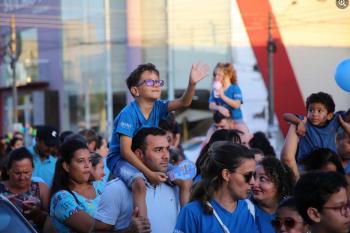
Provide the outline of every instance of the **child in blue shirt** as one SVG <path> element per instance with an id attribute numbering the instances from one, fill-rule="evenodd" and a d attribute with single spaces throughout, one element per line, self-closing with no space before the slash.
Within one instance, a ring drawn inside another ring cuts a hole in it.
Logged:
<path id="1" fill-rule="evenodd" d="M 317 148 L 328 148 L 336 152 L 335 137 L 338 128 L 342 126 L 341 120 L 350 121 L 350 111 L 346 112 L 338 112 L 334 113 L 335 109 L 335 104 L 331 95 L 323 92 L 312 93 L 307 99 L 306 104 L 307 116 L 305 117 L 288 113 L 284 114 L 284 119 L 288 122 L 294 124 L 296 128 L 295 133 L 298 137 L 297 163 L 299 163 L 313 150 Z"/>
<path id="2" fill-rule="evenodd" d="M 131 150 L 132 138 L 141 127 L 158 127 L 159 120 L 167 115 L 171 111 L 190 105 L 195 91 L 196 84 L 208 74 L 208 66 L 199 64 L 193 65 L 190 74 L 188 86 L 183 95 L 178 99 L 167 101 L 159 100 L 161 93 L 161 88 L 165 82 L 159 78 L 159 72 L 153 64 L 148 63 L 140 65 L 130 74 L 126 81 L 129 90 L 135 100 L 122 109 L 118 116 L 114 120 L 114 126 L 112 137 L 110 143 L 110 152 L 107 159 L 107 165 L 113 175 L 122 179 L 132 190 L 134 203 L 139 209 L 140 216 L 146 216 L 146 209 L 145 198 L 146 192 L 145 182 L 146 176 L 149 182 L 156 184 L 166 181 L 167 175 L 161 172 L 153 172 L 143 164 Z"/>

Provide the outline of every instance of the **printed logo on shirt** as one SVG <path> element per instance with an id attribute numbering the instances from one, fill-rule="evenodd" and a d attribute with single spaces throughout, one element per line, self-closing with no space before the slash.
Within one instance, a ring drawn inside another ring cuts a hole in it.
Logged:
<path id="1" fill-rule="evenodd" d="M 132 125 L 128 123 L 124 122 L 121 122 L 120 125 L 120 127 L 127 129 L 131 129 L 132 127 Z"/>

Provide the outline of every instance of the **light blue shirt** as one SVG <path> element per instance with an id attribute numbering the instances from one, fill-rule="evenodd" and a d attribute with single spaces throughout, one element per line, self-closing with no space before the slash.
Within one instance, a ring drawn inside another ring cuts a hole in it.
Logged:
<path id="1" fill-rule="evenodd" d="M 168 111 L 167 109 L 168 105 L 168 101 L 158 100 L 154 102 L 154 105 L 148 119 L 146 119 L 141 111 L 139 106 L 136 101 L 131 102 L 130 104 L 123 108 L 119 114 L 115 119 L 113 125 L 113 131 L 110 143 L 109 154 L 107 158 L 107 163 L 109 170 L 113 173 L 114 166 L 121 160 L 120 147 L 120 135 L 124 135 L 132 138 L 137 132 L 140 128 L 158 127 L 160 119 L 168 115 Z"/>
<path id="2" fill-rule="evenodd" d="M 55 169 L 57 158 L 51 155 L 49 155 L 47 159 L 43 160 L 41 160 L 39 155 L 35 152 L 34 147 L 36 146 L 31 146 L 28 148 L 29 152 L 33 155 L 34 169 L 32 175 L 34 177 L 38 177 L 44 180 L 45 183 L 50 187 L 52 186 L 53 178 L 55 171 Z"/>
<path id="3" fill-rule="evenodd" d="M 79 211 L 83 211 L 93 217 L 97 208 L 102 192 L 103 186 L 103 182 L 92 182 L 95 189 L 96 195 L 95 199 L 88 199 L 73 191 L 72 190 L 78 201 L 78 203 L 72 194 L 66 190 L 62 190 L 54 194 L 55 195 L 51 198 L 50 207 L 50 215 L 52 218 L 52 223 L 58 233 L 68 233 L 73 231 L 69 227 L 64 224 L 64 221 L 71 216 Z"/>

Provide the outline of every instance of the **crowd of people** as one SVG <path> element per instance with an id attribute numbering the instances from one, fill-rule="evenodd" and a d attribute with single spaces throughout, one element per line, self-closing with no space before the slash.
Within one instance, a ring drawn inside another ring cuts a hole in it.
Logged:
<path id="1" fill-rule="evenodd" d="M 0 194 L 8 198 L 38 232 L 132 232 L 140 233 L 155 232 L 194 233 L 203 232 L 278 233 L 283 232 L 308 233 L 350 233 L 350 207 L 348 182 L 350 178 L 350 111 L 335 112 L 335 104 L 331 96 L 323 92 L 313 93 L 306 99 L 306 115 L 302 116 L 287 112 L 283 117 L 290 125 L 281 154 L 277 154 L 263 132 L 250 132 L 240 108 L 243 103 L 243 96 L 239 87 L 234 67 L 228 63 L 218 63 L 213 72 L 213 85 L 207 107 L 213 112 L 213 125 L 208 129 L 207 137 L 195 163 L 188 161 L 181 145 L 181 130 L 171 112 L 190 105 L 195 91 L 196 84 L 208 75 L 208 65 L 194 64 L 189 75 L 188 86 L 181 97 L 170 101 L 160 100 L 161 88 L 164 84 L 156 67 L 149 63 L 139 65 L 126 80 L 127 86 L 134 99 L 115 117 L 112 136 L 109 142 L 91 129 L 84 129 L 77 132 L 65 131 L 60 133 L 54 126 L 37 126 L 35 140 L 32 145 L 25 147 L 22 133 L 15 133 L 9 141 L 0 143 Z"/>

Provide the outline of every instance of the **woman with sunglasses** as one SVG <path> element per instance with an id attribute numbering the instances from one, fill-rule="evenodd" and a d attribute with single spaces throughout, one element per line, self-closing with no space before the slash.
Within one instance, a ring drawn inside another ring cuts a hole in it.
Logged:
<path id="1" fill-rule="evenodd" d="M 271 220 L 272 220 L 277 208 L 279 202 L 285 198 L 291 195 L 293 190 L 294 184 L 294 177 L 292 172 L 290 168 L 282 164 L 277 158 L 273 157 L 266 157 L 260 162 L 259 162 L 256 168 L 256 172 L 255 183 L 253 189 L 253 195 L 252 200 L 254 204 L 255 208 L 255 220 L 258 229 L 260 233 L 273 233 L 275 232 L 271 224 Z"/>
<path id="2" fill-rule="evenodd" d="M 182 208 L 179 214 L 174 232 L 193 233 L 202 232 L 200 233 L 212 232 L 235 233 L 233 232 L 248 233 L 253 233 L 257 232 L 253 214 L 249 210 L 247 202 L 243 200 L 248 196 L 254 183 L 254 173 L 256 164 L 252 153 L 245 147 L 241 145 L 226 141 L 213 142 L 208 151 L 208 156 L 202 167 L 202 179 L 195 187 L 191 198 L 191 202 Z"/>
<path id="3" fill-rule="evenodd" d="M 309 225 L 304 222 L 302 217 L 301 216 L 298 212 L 296 206 L 296 201 L 294 197 L 289 197 L 289 198 L 282 200 L 278 206 L 276 212 L 275 219 L 272 220 L 271 223 L 277 233 L 308 233 L 309 229 Z"/>

